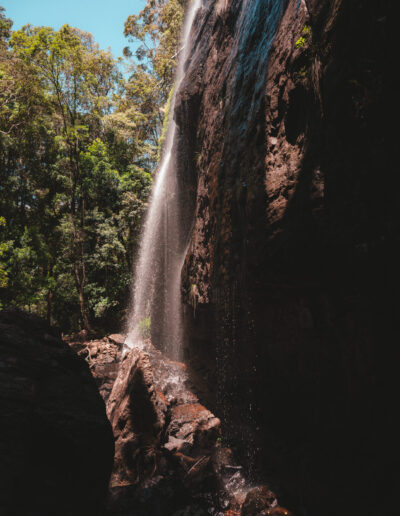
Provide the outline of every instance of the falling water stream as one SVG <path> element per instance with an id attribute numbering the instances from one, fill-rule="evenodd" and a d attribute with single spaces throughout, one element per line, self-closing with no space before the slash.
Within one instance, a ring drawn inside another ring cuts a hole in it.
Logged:
<path id="1" fill-rule="evenodd" d="M 187 63 L 193 53 L 192 28 L 197 12 L 202 6 L 203 0 L 192 0 L 188 5 L 182 36 L 182 47 L 179 54 L 174 90 L 171 102 L 167 129 L 162 158 L 159 166 L 151 195 L 132 285 L 132 299 L 125 350 L 136 347 L 143 349 L 148 353 L 157 372 L 155 382 L 163 393 L 170 389 L 176 397 L 186 396 L 188 392 L 186 388 L 187 374 L 177 361 L 182 361 L 183 337 L 181 286 L 181 274 L 187 250 L 187 225 L 183 222 L 182 198 L 177 171 L 176 140 L 178 133 L 174 117 L 176 97 L 184 77 Z M 244 476 L 241 466 L 226 465 L 226 473 L 222 475 L 223 492 L 228 494 L 242 504 L 247 494 L 254 484 Z M 244 66 L 253 49 L 246 47 L 254 28 L 251 21 L 257 18 L 252 10 L 258 8 L 248 0 L 244 0 L 239 20 L 239 33 L 244 34 L 243 41 L 238 37 L 234 49 Z M 218 391 L 221 395 L 219 406 L 227 409 L 227 398 L 224 379 L 224 366 L 235 343 L 222 340 L 217 349 L 217 364 L 222 377 Z M 271 10 L 271 31 L 266 33 L 263 39 L 263 47 L 267 56 L 281 8 L 281 2 L 276 2 Z M 235 320 L 228 320 L 226 325 L 235 325 Z M 218 2 L 216 8 L 221 9 L 222 3 Z M 272 508 L 277 504 L 276 500 L 270 504 Z M 249 438 L 245 436 L 244 441 L 248 442 Z"/>
<path id="2" fill-rule="evenodd" d="M 157 370 L 157 382 L 162 391 L 168 390 L 168 385 L 178 398 L 188 394 L 185 385 L 187 378 L 185 371 L 171 362 L 160 360 L 153 347 L 146 338 L 150 324 L 153 338 L 153 325 L 157 324 L 162 342 L 152 342 L 173 360 L 181 360 L 183 339 L 181 293 L 181 273 L 187 249 L 187 237 L 184 233 L 180 203 L 179 188 L 174 150 L 175 139 L 177 135 L 177 127 L 173 118 L 176 96 L 185 74 L 185 65 L 192 50 L 191 39 L 191 29 L 197 12 L 203 0 L 192 0 L 187 11 L 182 39 L 182 48 L 180 53 L 163 155 L 154 185 L 146 218 L 132 290 L 132 307 L 129 321 L 128 334 L 125 343 L 126 348 L 138 347 L 145 350 L 150 354 L 153 365 Z M 240 497 L 250 489 L 241 473 L 241 467 L 233 467 L 222 479 L 225 486 L 225 491 Z M 155 312 L 159 320 L 152 320 Z"/>
<path id="3" fill-rule="evenodd" d="M 182 47 L 179 54 L 175 83 L 163 153 L 151 196 L 140 247 L 137 266 L 135 271 L 132 289 L 132 306 L 128 326 L 128 334 L 125 344 L 129 349 L 135 346 L 143 347 L 145 337 L 151 327 L 158 326 L 158 335 L 162 335 L 162 342 L 153 342 L 172 358 L 181 359 L 182 338 L 181 273 L 186 251 L 180 213 L 178 183 L 174 150 L 177 127 L 173 117 L 176 95 L 185 74 L 185 64 L 191 53 L 191 30 L 196 13 L 201 6 L 202 0 L 192 0 L 188 6 L 182 36 Z"/>

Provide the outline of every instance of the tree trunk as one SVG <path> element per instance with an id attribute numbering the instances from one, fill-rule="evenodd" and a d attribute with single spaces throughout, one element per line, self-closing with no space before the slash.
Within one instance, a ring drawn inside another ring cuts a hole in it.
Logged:
<path id="1" fill-rule="evenodd" d="M 88 331 L 92 331 L 89 321 L 86 308 L 86 302 L 84 294 L 85 279 L 84 268 L 80 267 L 79 260 L 77 257 L 74 265 L 74 269 L 76 285 L 78 292 L 79 297 L 80 313 L 84 329 Z"/>
<path id="2" fill-rule="evenodd" d="M 74 244 L 75 252 L 74 269 L 76 285 L 78 291 L 80 308 L 80 314 L 84 329 L 89 332 L 92 331 L 89 321 L 86 305 L 86 301 L 84 291 L 86 280 L 86 273 L 84 249 L 84 242 L 85 236 L 84 232 L 85 216 L 85 199 L 82 191 L 80 201 L 78 205 L 80 212 L 76 210 L 75 198 L 77 186 L 81 181 L 81 173 L 79 159 L 79 150 L 76 140 L 70 148 L 70 162 L 73 173 L 73 179 L 72 196 L 71 211 L 73 220 L 74 232 Z M 76 221 L 76 217 L 79 217 L 79 222 Z M 79 230 L 76 228 L 79 223 Z"/>
<path id="3" fill-rule="evenodd" d="M 49 325 L 51 325 L 52 311 L 52 300 L 53 294 L 52 290 L 49 290 L 47 296 L 47 321 Z"/>

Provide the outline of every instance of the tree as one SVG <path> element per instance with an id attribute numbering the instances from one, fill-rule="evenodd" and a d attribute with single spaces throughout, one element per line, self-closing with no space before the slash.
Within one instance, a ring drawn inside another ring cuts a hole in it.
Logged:
<path id="1" fill-rule="evenodd" d="M 144 9 L 137 15 L 130 15 L 125 23 L 124 34 L 131 42 L 140 42 L 131 62 L 130 71 L 131 75 L 127 84 L 122 110 L 126 112 L 129 106 L 134 106 L 140 115 L 135 117 L 142 122 L 136 125 L 142 131 L 141 140 L 148 140 L 152 150 L 149 154 L 154 166 L 159 155 L 156 151 L 160 143 L 163 121 L 167 111 L 166 107 L 170 92 L 173 86 L 174 74 L 179 53 L 181 49 L 180 34 L 187 0 L 148 0 Z M 124 50 L 126 57 L 132 57 L 132 53 L 128 46 Z"/>
<path id="2" fill-rule="evenodd" d="M 87 302 L 85 294 L 86 274 L 85 243 L 86 239 L 85 226 L 87 192 L 84 187 L 85 179 L 81 164 L 81 155 L 92 135 L 100 134 L 101 120 L 104 115 L 109 112 L 111 105 L 110 95 L 118 75 L 114 61 L 109 53 L 99 50 L 91 35 L 65 25 L 58 31 L 45 27 L 33 27 L 28 25 L 11 35 L 11 46 L 18 59 L 33 66 L 44 92 L 53 108 L 55 117 L 55 129 L 58 137 L 59 151 L 57 169 L 65 185 L 65 193 L 69 207 L 68 214 L 72 236 L 71 246 L 74 276 L 79 298 L 80 311 L 83 324 L 86 329 L 91 330 L 87 310 Z"/>
<path id="3" fill-rule="evenodd" d="M 2 263 L 2 258 L 4 254 L 8 251 L 9 243 L 3 241 L 3 238 L 0 238 L 0 289 L 4 288 L 7 286 L 8 282 L 8 274 L 4 263 Z M 6 222 L 4 217 L 0 217 L 0 234 L 2 237 L 2 230 L 6 224 Z M 1 309 L 1 305 L 0 303 L 0 307 Z"/>
<path id="4" fill-rule="evenodd" d="M 119 63 L 108 53 L 100 50 L 90 35 L 67 25 L 56 31 L 48 27 L 26 26 L 13 33 L 11 21 L 0 8 L 0 289 L 2 306 L 16 305 L 44 316 L 67 331 L 103 326 L 112 327 L 123 315 L 129 295 L 130 278 L 152 179 L 151 171 L 155 168 L 166 102 L 172 84 L 174 69 L 179 51 L 179 32 L 186 0 L 149 0 L 146 7 L 138 17 L 129 17 L 124 34 L 140 41 L 140 48 L 130 63 L 130 79 L 125 81 L 118 70 Z"/>
<path id="5" fill-rule="evenodd" d="M 0 46 L 5 46 L 7 42 L 11 35 L 11 29 L 13 24 L 12 20 L 6 18 L 5 14 L 5 10 L 1 5 L 0 7 Z"/>

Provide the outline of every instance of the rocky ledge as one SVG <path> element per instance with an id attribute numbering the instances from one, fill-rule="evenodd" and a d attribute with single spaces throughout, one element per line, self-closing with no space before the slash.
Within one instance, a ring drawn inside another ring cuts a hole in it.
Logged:
<path id="1" fill-rule="evenodd" d="M 107 401 L 118 373 L 121 357 L 121 352 L 125 339 L 125 335 L 121 334 L 113 334 L 99 339 L 89 340 L 85 340 L 86 334 L 82 333 L 76 338 L 67 339 L 68 344 L 78 355 L 87 361 L 100 393 L 105 402 Z"/>
<path id="2" fill-rule="evenodd" d="M 184 364 L 170 360 L 146 341 L 142 349 L 134 348 L 123 356 L 118 375 L 107 403 L 107 413 L 112 425 L 115 439 L 115 456 L 110 488 L 110 514 L 137 516 L 198 516 L 210 514 L 222 516 L 245 516 L 290 514 L 288 510 L 279 506 L 275 494 L 264 486 L 253 488 L 246 482 L 241 466 L 236 463 L 232 452 L 224 443 L 219 419 L 200 403 L 197 397 L 189 387 L 190 381 Z"/>
<path id="3" fill-rule="evenodd" d="M 220 420 L 202 404 L 198 397 L 199 382 L 196 375 L 195 387 L 192 382 L 193 371 L 188 371 L 185 364 L 170 360 L 147 340 L 140 349 L 124 350 L 125 334 L 116 334 L 93 340 L 84 340 L 87 336 L 83 334 L 74 339 L 69 339 L 69 344 L 76 353 L 87 361 L 100 392 L 107 405 L 107 414 L 112 425 L 115 442 L 115 453 L 113 471 L 111 476 L 108 514 L 114 516 L 200 516 L 204 515 L 225 516 L 288 516 L 292 513 L 279 505 L 276 495 L 265 485 L 254 487 L 245 477 L 242 466 L 237 462 L 223 435 Z"/>

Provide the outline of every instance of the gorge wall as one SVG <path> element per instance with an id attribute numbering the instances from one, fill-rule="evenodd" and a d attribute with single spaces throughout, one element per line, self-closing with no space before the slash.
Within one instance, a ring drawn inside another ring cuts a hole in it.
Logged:
<path id="1" fill-rule="evenodd" d="M 388 80 L 393 60 L 393 2 L 317 0 L 221 0 L 207 3 L 195 23 L 195 52 L 177 97 L 175 114 L 180 133 L 178 149 L 181 185 L 185 194 L 187 219 L 193 221 L 183 275 L 183 293 L 185 301 L 186 355 L 199 379 L 213 386 L 213 392 L 203 392 L 230 435 L 247 457 L 250 473 L 286 487 L 286 497 L 304 514 L 378 514 L 389 514 L 395 488 L 393 444 L 395 433 L 393 417 L 395 366 L 392 360 L 394 323 L 398 308 L 393 297 L 398 279 L 396 245 L 398 231 L 393 151 L 386 134 L 390 100 Z M 385 376 L 378 376 L 378 362 L 385 360 Z"/>

